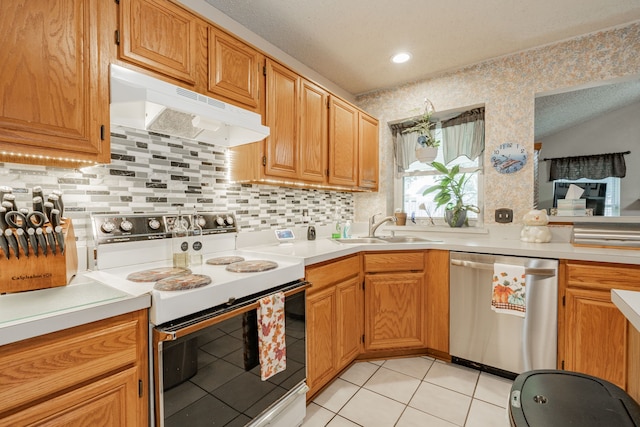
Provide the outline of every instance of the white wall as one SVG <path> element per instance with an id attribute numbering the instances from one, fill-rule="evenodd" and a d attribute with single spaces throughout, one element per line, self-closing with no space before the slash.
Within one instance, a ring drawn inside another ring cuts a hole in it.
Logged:
<path id="1" fill-rule="evenodd" d="M 627 169 L 626 177 L 620 180 L 621 206 L 620 216 L 640 215 L 640 166 L 640 102 L 595 118 L 587 122 L 559 132 L 540 141 L 542 146 L 539 159 L 600 154 L 631 151 L 629 155 L 624 156 Z M 541 161 L 539 165 L 539 208 L 551 207 L 553 200 L 553 184 L 548 181 L 549 175 L 549 162 Z"/>

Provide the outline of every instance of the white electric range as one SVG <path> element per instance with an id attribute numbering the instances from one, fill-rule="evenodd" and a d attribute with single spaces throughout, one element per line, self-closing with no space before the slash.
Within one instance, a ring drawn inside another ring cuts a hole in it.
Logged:
<path id="1" fill-rule="evenodd" d="M 301 424 L 306 412 L 306 345 L 305 300 L 304 264 L 301 258 L 259 253 L 236 249 L 237 230 L 234 215 L 227 213 L 200 212 L 182 216 L 184 226 L 189 230 L 194 219 L 202 230 L 182 238 L 190 251 L 197 247 L 202 254 L 202 264 L 187 266 L 189 274 L 176 275 L 178 281 L 187 276 L 210 279 L 211 283 L 191 289 L 158 290 L 159 281 L 142 282 L 131 279 L 130 274 L 174 268 L 173 255 L 180 240 L 172 233 L 179 216 L 174 213 L 126 214 L 98 214 L 92 216 L 96 246 L 95 255 L 96 268 L 85 276 L 135 295 L 147 293 L 151 294 L 150 323 L 150 362 L 153 373 L 152 424 L 157 426 L 188 425 L 196 421 L 215 425 L 292 426 Z M 261 380 L 259 372 L 256 315 L 259 299 L 277 292 L 283 292 L 285 296 L 286 369 L 265 381 Z M 237 272 L 240 266 L 259 271 Z M 210 265 L 209 260 L 222 261 L 223 265 Z M 222 366 L 225 382 L 219 382 Z M 191 401 L 184 396 L 200 396 Z"/>

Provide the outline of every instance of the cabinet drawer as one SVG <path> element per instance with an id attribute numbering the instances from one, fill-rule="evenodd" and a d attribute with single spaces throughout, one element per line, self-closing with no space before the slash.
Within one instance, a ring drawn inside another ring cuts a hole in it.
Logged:
<path id="1" fill-rule="evenodd" d="M 381 272 L 404 271 L 423 271 L 425 263 L 425 256 L 423 252 L 390 252 L 388 253 L 368 253 L 364 255 L 364 270 L 366 273 Z"/>
<path id="2" fill-rule="evenodd" d="M 140 325 L 138 318 L 132 315 L 124 315 L 114 318 L 105 320 L 4 346 L 0 354 L 0 400 L 3 404 L 0 412 L 7 411 L 25 404 L 45 398 L 49 399 L 57 393 L 82 383 L 127 367 L 136 365 L 138 359 L 137 346 L 137 336 Z"/>
<path id="3" fill-rule="evenodd" d="M 360 267 L 359 256 L 353 256 L 337 261 L 333 261 L 323 265 L 317 266 L 311 266 L 306 269 L 306 280 L 313 284 L 307 293 L 314 293 L 338 282 L 359 275 Z"/>
<path id="4" fill-rule="evenodd" d="M 636 289 L 640 288 L 640 266 L 619 264 L 582 263 L 573 261 L 566 264 L 566 271 L 567 285 L 573 287 L 583 287 L 597 289 L 609 289 L 613 288 L 628 289 Z"/>

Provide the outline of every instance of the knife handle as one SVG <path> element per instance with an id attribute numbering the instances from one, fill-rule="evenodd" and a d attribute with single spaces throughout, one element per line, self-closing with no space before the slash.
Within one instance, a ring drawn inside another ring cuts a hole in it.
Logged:
<path id="1" fill-rule="evenodd" d="M 8 243 L 5 237 L 4 233 L 0 233 L 0 247 L 4 253 L 7 259 L 11 258 L 10 257 L 10 253 Z"/>
<path id="2" fill-rule="evenodd" d="M 39 245 L 42 250 L 42 252 L 46 257 L 47 255 L 47 243 L 42 228 L 41 229 L 40 227 L 36 229 L 36 237 L 38 241 Z"/>
<path id="3" fill-rule="evenodd" d="M 16 211 L 18 210 L 16 202 L 16 196 L 13 194 L 5 194 L 3 197 L 3 205 L 4 207 L 4 202 L 8 202 L 11 203 L 12 209 L 10 210 Z"/>
<path id="4" fill-rule="evenodd" d="M 18 260 L 19 258 L 19 250 L 16 238 L 13 234 L 12 230 L 7 228 L 4 232 L 4 234 L 9 246 L 14 252 L 15 255 Z"/>
<path id="5" fill-rule="evenodd" d="M 35 233 L 35 229 L 33 228 L 28 228 L 27 230 L 27 234 L 29 239 L 29 243 L 32 248 L 34 253 L 36 257 L 39 256 L 39 247 L 37 239 Z"/>
<path id="6" fill-rule="evenodd" d="M 27 238 L 24 229 L 20 228 L 19 228 L 15 230 L 17 235 L 17 239 L 19 243 L 22 248 L 24 255 L 28 257 L 29 255 L 29 248 Z"/>
<path id="7" fill-rule="evenodd" d="M 55 234 L 59 249 L 61 254 L 64 253 L 65 246 L 64 239 L 64 234 L 62 230 L 62 226 L 58 225 L 54 229 Z"/>
<path id="8" fill-rule="evenodd" d="M 59 208 L 61 218 L 64 217 L 64 204 L 62 194 L 63 194 L 62 191 L 58 190 L 53 190 L 52 193 L 58 197 L 58 210 Z"/>
<path id="9" fill-rule="evenodd" d="M 32 190 L 32 194 L 33 198 L 40 197 L 42 202 L 43 199 L 44 201 L 44 196 L 43 191 L 41 186 L 34 186 Z"/>
<path id="10" fill-rule="evenodd" d="M 53 229 L 50 227 L 46 227 L 45 232 L 48 245 L 54 255 L 58 252 L 57 251 L 55 239 L 53 233 Z"/>
<path id="11" fill-rule="evenodd" d="M 55 227 L 60 226 L 61 221 L 61 217 L 60 212 L 59 210 L 55 208 L 51 210 L 49 218 L 51 226 L 55 229 Z"/>
<path id="12" fill-rule="evenodd" d="M 7 211 L 5 207 L 1 206 L 0 207 L 0 229 L 4 230 L 3 231 L 7 229 L 8 227 L 8 225 L 5 218 Z"/>
<path id="13" fill-rule="evenodd" d="M 32 203 L 33 205 L 33 211 L 37 211 L 43 213 L 44 213 L 43 200 L 43 198 L 39 196 L 35 196 L 37 197 L 33 197 Z"/>
<path id="14" fill-rule="evenodd" d="M 44 202 L 43 204 L 44 212 L 46 219 L 47 222 L 50 222 L 50 217 L 52 209 L 53 211 L 54 206 L 52 202 Z"/>

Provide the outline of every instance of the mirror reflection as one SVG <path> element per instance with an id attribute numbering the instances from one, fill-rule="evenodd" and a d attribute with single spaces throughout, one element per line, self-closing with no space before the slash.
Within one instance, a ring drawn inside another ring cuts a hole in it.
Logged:
<path id="1" fill-rule="evenodd" d="M 640 216 L 640 75 L 633 79 L 603 82 L 585 87 L 568 89 L 536 96 L 535 105 L 535 143 L 540 147 L 538 169 L 536 179 L 537 193 L 535 199 L 538 208 L 550 211 L 557 209 L 559 199 L 564 199 L 571 182 L 584 191 L 580 197 L 585 200 L 586 207 L 596 216 Z M 625 177 L 605 177 L 601 179 L 586 178 L 578 179 L 550 179 L 551 159 L 564 159 L 582 156 L 590 156 L 629 152 L 623 156 L 626 167 Z M 561 208 L 566 208 L 566 201 Z"/>

